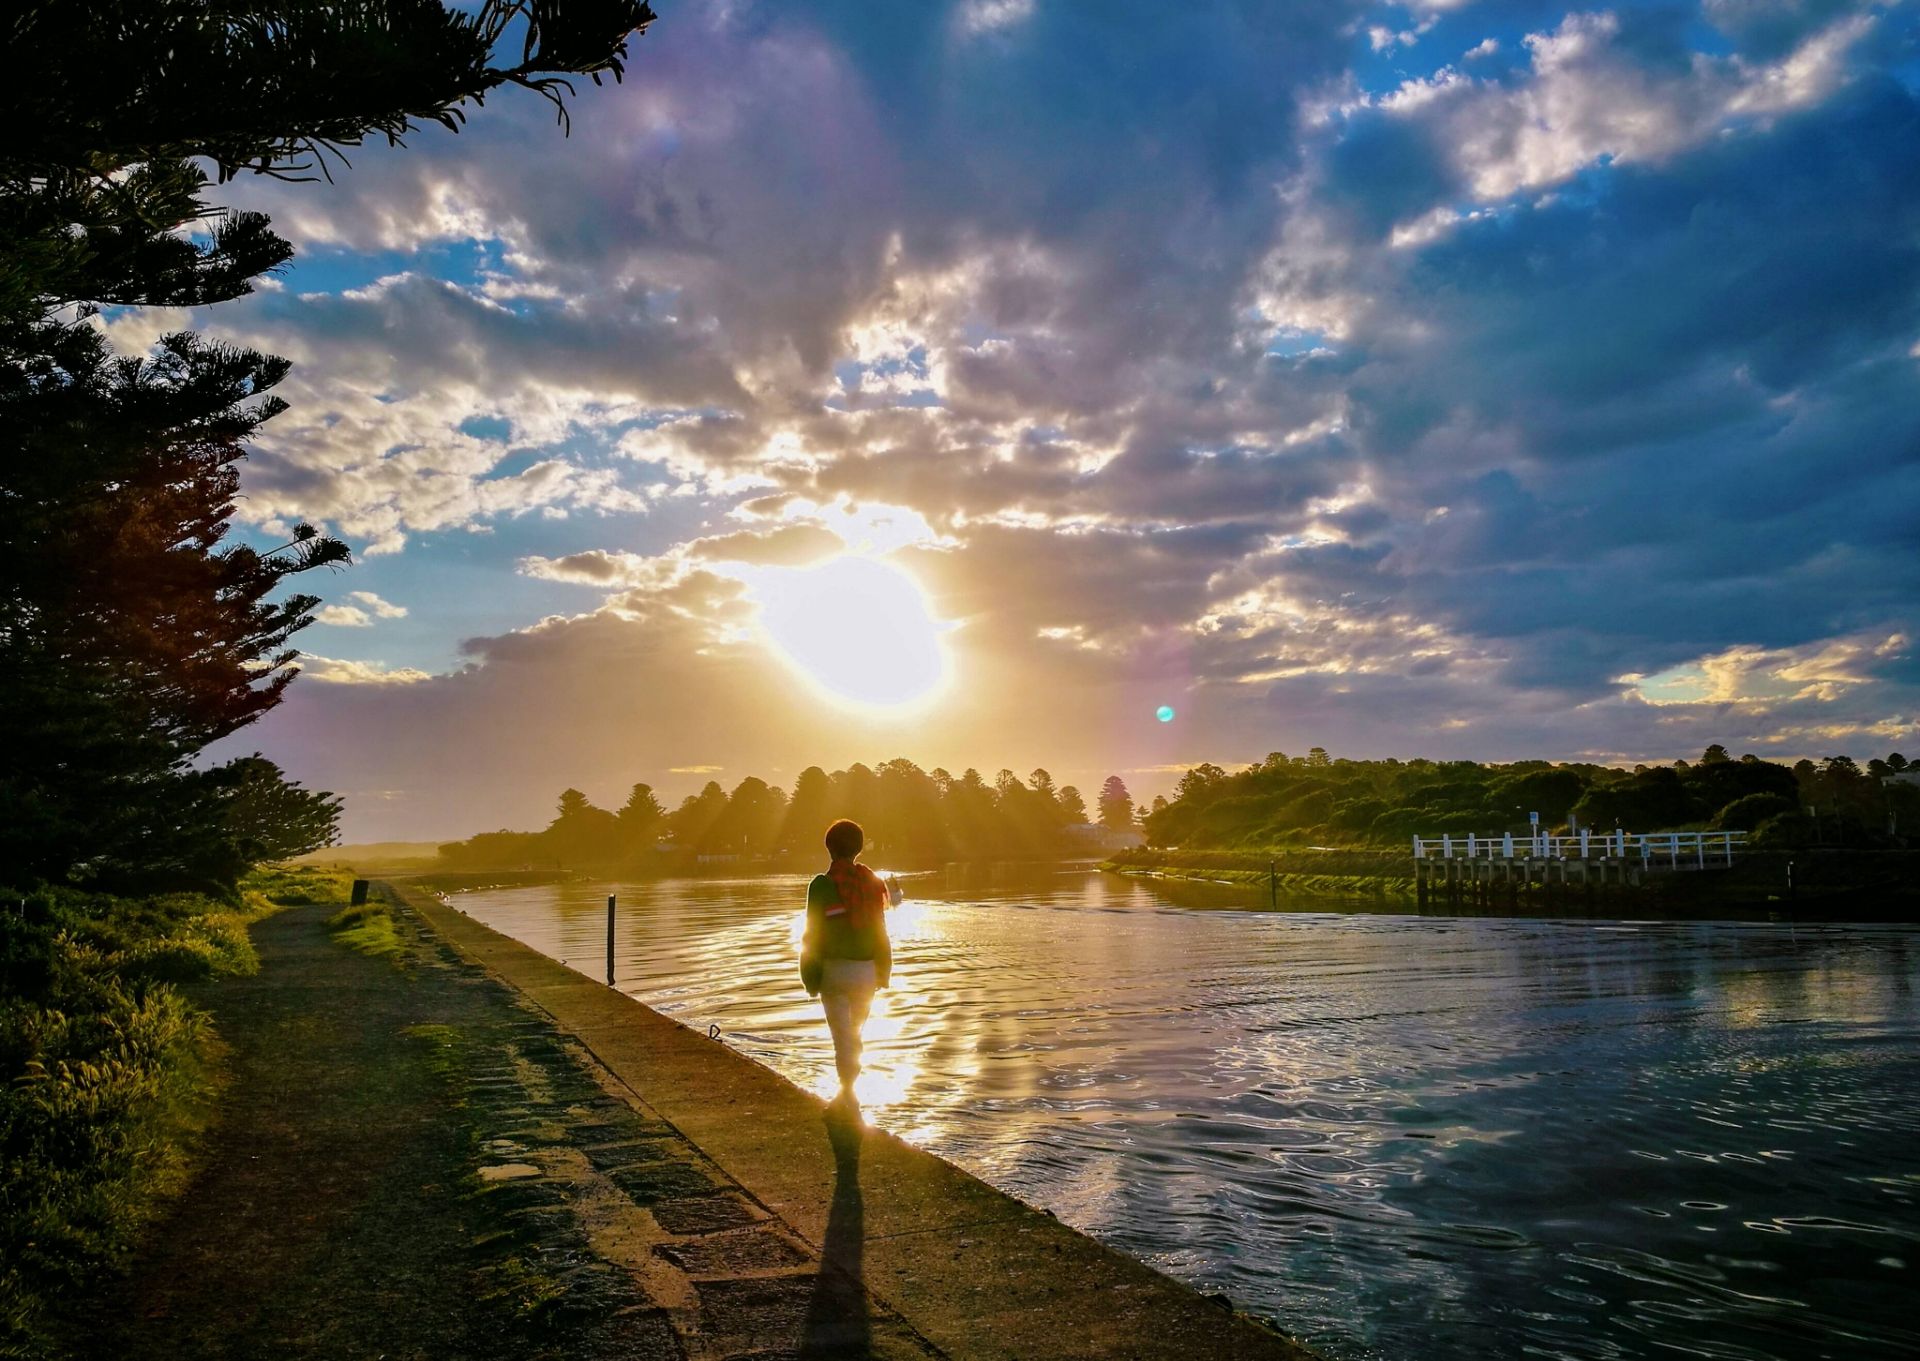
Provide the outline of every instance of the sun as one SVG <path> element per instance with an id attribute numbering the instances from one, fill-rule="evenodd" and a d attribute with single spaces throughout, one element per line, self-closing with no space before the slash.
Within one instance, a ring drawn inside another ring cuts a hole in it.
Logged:
<path id="1" fill-rule="evenodd" d="M 846 706 L 870 710 L 897 710 L 915 708 L 935 698 L 946 687 L 951 669 L 942 624 L 932 616 L 923 590 L 907 572 L 883 560 L 844 554 L 809 568 L 775 570 L 758 574 L 752 589 L 761 606 L 761 627 L 771 649 L 824 696 Z"/>

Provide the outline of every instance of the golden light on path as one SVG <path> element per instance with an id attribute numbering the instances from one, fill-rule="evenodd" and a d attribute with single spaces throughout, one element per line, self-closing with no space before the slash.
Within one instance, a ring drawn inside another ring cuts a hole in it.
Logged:
<path id="1" fill-rule="evenodd" d="M 772 650 L 825 697 L 848 706 L 877 710 L 911 709 L 934 699 L 946 685 L 951 669 L 941 624 L 932 617 L 924 591 L 905 571 L 884 561 L 860 556 L 839 556 L 812 568 L 775 570 L 755 574 L 751 587 L 761 606 L 761 627 Z"/>

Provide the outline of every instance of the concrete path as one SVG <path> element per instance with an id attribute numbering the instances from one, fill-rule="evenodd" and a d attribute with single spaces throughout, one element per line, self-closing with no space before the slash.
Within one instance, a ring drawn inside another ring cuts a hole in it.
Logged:
<path id="1" fill-rule="evenodd" d="M 561 1033 L 582 1044 L 650 1131 L 671 1132 L 698 1150 L 708 1185 L 671 1183 L 641 1166 L 630 1170 L 626 1188 L 640 1197 L 676 1191 L 652 1209 L 662 1231 L 695 1234 L 683 1243 L 659 1243 L 653 1251 L 687 1273 L 694 1301 L 681 1307 L 761 1319 L 754 1336 L 733 1338 L 718 1322 L 705 1331 L 717 1354 L 867 1356 L 936 1353 L 956 1357 L 1278 1358 L 1310 1361 L 1311 1352 L 1250 1319 L 1080 1234 L 921 1150 L 842 1117 L 770 1070 L 489 928 L 426 893 L 394 889 L 442 939 L 543 1010 Z M 774 1242 L 805 1251 L 784 1275 L 715 1274 L 773 1249 Z"/>
<path id="2" fill-rule="evenodd" d="M 441 941 L 403 907 L 394 912 L 402 949 L 395 959 L 357 955 L 328 933 L 326 920 L 339 904 L 316 904 L 283 910 L 253 928 L 261 972 L 202 990 L 228 1052 L 216 1123 L 198 1145 L 199 1168 L 121 1277 L 88 1282 L 66 1301 L 58 1324 L 69 1356 L 124 1361 L 284 1361 L 718 1361 L 730 1357 L 932 1357 L 936 1350 L 768 1212 L 684 1137 L 639 1105 L 545 1013 Z"/>

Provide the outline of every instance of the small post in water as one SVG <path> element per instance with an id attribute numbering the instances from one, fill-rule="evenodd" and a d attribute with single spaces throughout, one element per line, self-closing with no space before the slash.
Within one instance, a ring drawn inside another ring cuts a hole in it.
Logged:
<path id="1" fill-rule="evenodd" d="M 1270 905 L 1277 910 L 1277 861 L 1270 861 Z"/>
<path id="2" fill-rule="evenodd" d="M 608 986 L 613 986 L 615 979 L 615 927 L 616 895 L 609 894 L 607 898 L 606 972 L 606 981 Z"/>

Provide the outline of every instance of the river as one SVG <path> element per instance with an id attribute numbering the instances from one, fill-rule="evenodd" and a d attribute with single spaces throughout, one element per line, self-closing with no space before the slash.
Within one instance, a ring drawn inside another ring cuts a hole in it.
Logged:
<path id="1" fill-rule="evenodd" d="M 1167 1273 L 1233 1301 L 1343 1361 L 1365 1358 L 1870 1358 L 1920 1355 L 1911 1309 L 1920 1254 L 1920 930 L 1911 927 L 1508 919 L 1250 908 L 1241 897 L 1072 870 L 1002 882 L 907 878 L 908 901 L 892 913 L 897 985 L 875 1007 L 860 1092 L 870 1120 Z M 552 885 L 459 895 L 471 915 L 596 977 L 604 971 L 606 893 L 618 893 L 617 986 L 821 1093 L 835 1083 L 823 1021 L 799 988 L 794 960 L 803 878 Z"/>

